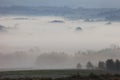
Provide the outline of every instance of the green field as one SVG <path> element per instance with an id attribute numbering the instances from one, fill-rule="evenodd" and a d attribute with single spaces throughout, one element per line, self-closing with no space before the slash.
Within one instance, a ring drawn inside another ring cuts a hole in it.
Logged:
<path id="1" fill-rule="evenodd" d="M 70 69 L 65 69 L 63 70 L 26 70 L 12 71 L 6 71 L 0 72 L 0 76 L 5 77 L 11 78 L 15 78 L 24 77 L 22 78 L 27 77 L 43 77 L 54 78 L 65 77 L 78 74 L 83 75 L 89 75 L 90 73 L 99 74 L 97 75 L 102 74 L 108 73 L 107 72 L 99 70 L 84 70 Z"/>

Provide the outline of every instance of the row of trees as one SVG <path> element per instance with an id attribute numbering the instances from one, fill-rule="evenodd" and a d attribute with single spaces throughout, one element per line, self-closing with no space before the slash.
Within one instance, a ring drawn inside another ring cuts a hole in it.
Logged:
<path id="1" fill-rule="evenodd" d="M 89 61 L 86 65 L 86 68 L 89 69 L 95 69 L 95 66 L 90 62 Z M 82 66 L 79 62 L 76 67 L 78 69 L 82 69 Z"/>
<path id="2" fill-rule="evenodd" d="M 120 71 L 120 60 L 116 59 L 115 62 L 113 59 L 109 59 L 104 62 L 100 61 L 98 65 L 99 69 L 104 69 L 112 71 Z"/>
<path id="3" fill-rule="evenodd" d="M 96 67 L 91 63 L 93 62 L 89 62 L 86 64 L 86 68 L 89 69 L 98 69 L 103 70 L 116 71 L 120 71 L 120 60 L 116 59 L 117 60 L 110 59 L 105 60 L 107 61 L 99 61 L 97 67 Z M 82 67 L 82 66 L 79 62 L 76 67 L 78 68 L 76 69 L 81 69 Z"/>

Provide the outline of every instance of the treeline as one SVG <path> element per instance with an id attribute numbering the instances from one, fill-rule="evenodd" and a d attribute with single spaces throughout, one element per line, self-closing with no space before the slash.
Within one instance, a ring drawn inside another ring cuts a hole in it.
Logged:
<path id="1" fill-rule="evenodd" d="M 102 70 L 115 71 L 119 72 L 120 70 L 120 60 L 116 59 L 117 60 L 109 59 L 105 60 L 107 61 L 99 61 L 97 67 L 92 64 L 92 62 L 88 62 L 86 65 L 86 69 L 97 69 Z M 82 66 L 79 62 L 76 67 L 78 68 L 76 69 L 82 69 Z"/>
<path id="2" fill-rule="evenodd" d="M 98 65 L 98 66 L 100 69 L 104 69 L 112 71 L 120 71 L 120 60 L 116 59 L 117 60 L 109 59 L 104 62 L 100 61 Z"/>

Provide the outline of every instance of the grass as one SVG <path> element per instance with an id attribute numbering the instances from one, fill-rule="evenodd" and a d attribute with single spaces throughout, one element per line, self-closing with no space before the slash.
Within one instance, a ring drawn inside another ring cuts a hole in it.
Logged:
<path id="1" fill-rule="evenodd" d="M 65 77 L 78 74 L 83 75 L 85 76 L 86 74 L 86 76 L 90 74 L 91 73 L 93 73 L 97 75 L 103 74 L 107 73 L 107 72 L 99 70 L 84 70 L 70 69 L 65 69 L 59 70 L 55 69 L 57 70 L 26 70 L 12 71 L 6 71 L 0 72 L 0 75 L 3 77 L 7 77 L 14 78 L 18 77 L 16 78 L 21 77 L 46 77 L 50 78 L 48 77 L 53 78 Z"/>

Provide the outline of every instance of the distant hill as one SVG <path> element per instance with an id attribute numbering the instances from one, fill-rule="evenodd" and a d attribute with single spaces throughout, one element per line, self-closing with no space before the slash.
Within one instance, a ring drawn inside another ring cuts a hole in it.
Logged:
<path id="1" fill-rule="evenodd" d="M 83 8 L 81 7 L 77 8 L 73 8 L 75 9 L 68 7 L 57 7 L 43 6 L 35 7 L 19 6 L 11 6 L 7 7 L 0 7 L 0 15 L 25 15 L 30 16 L 28 15 L 39 16 L 59 16 L 71 19 L 96 19 L 94 20 L 99 19 L 111 21 L 120 21 L 120 15 L 119 17 L 120 11 L 120 9 L 114 8 Z"/>

